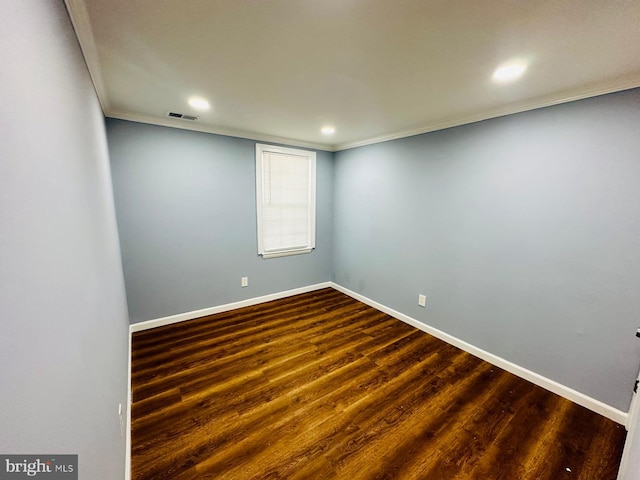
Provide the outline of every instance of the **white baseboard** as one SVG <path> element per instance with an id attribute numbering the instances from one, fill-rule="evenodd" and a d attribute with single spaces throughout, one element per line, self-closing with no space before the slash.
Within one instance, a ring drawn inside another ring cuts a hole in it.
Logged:
<path id="1" fill-rule="evenodd" d="M 222 305 L 132 324 L 130 326 L 130 333 L 158 327 L 249 306 L 330 287 L 410 325 L 434 336 L 517 376 L 559 395 L 620 424 L 626 426 L 628 414 L 548 378 L 506 360 L 404 314 L 355 292 L 333 282 L 325 282 L 317 284 Z M 129 456 L 130 438 L 127 438 Z M 131 462 L 128 456 L 127 461 Z"/>
<path id="2" fill-rule="evenodd" d="M 337 284 L 331 282 L 331 287 L 378 310 L 434 336 L 515 375 L 563 397 L 571 401 L 608 418 L 621 425 L 626 426 L 628 414 L 550 379 L 481 349 L 455 337 L 377 302 Z"/>
<path id="3" fill-rule="evenodd" d="M 203 309 L 136 323 L 130 325 L 130 331 L 131 333 L 189 320 L 223 312 L 267 302 L 317 290 L 332 287 L 332 282 L 325 282 L 276 293 L 258 297 L 250 298 L 245 300 Z"/>

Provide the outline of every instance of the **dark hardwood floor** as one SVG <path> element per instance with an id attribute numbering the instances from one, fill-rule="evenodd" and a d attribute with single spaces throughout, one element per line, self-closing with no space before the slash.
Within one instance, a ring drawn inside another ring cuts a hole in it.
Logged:
<path id="1" fill-rule="evenodd" d="M 133 336 L 132 367 L 132 480 L 165 479 L 361 479 L 614 480 L 617 472 L 625 435 L 624 427 L 500 369 L 330 288 L 289 298 L 138 333 Z"/>

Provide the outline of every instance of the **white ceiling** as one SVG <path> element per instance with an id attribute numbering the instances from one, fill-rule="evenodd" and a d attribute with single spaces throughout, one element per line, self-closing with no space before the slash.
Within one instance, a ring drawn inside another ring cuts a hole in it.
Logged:
<path id="1" fill-rule="evenodd" d="M 640 0 L 134 0 L 65 0 L 106 116 L 331 150 L 335 150 L 433 130 L 599 94 L 640 86 Z M 515 58 L 529 62 L 529 69 L 519 81 L 502 86 L 492 82 L 491 75 L 498 65 Z M 196 112 L 186 102 L 191 94 L 207 98 L 213 107 L 206 113 Z M 167 110 L 200 116 L 196 122 L 166 118 Z M 331 124 L 337 131 L 331 138 L 321 135 L 320 127 Z"/>

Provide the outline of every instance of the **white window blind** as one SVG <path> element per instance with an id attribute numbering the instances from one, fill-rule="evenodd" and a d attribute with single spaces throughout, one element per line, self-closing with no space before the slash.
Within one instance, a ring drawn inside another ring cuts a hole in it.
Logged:
<path id="1" fill-rule="evenodd" d="M 258 237 L 259 254 L 266 258 L 310 252 L 315 246 L 315 152 L 258 144 L 256 150 Z"/>

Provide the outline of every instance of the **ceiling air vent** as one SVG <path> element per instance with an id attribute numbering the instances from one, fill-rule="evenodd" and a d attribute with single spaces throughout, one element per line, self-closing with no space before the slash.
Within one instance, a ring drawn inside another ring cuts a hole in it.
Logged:
<path id="1" fill-rule="evenodd" d="M 176 118 L 186 120 L 194 121 L 198 119 L 198 117 L 190 115 L 174 112 L 167 112 L 167 116 L 172 118 Z"/>

